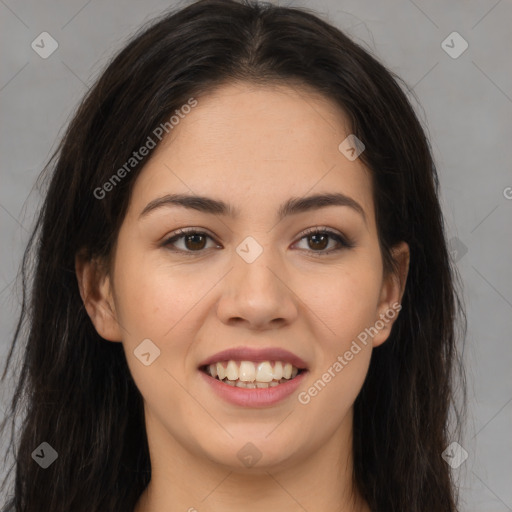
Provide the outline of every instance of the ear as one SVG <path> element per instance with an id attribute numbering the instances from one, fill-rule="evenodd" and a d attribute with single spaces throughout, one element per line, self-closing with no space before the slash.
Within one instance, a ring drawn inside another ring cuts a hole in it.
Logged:
<path id="1" fill-rule="evenodd" d="M 81 297 L 87 312 L 96 330 L 101 337 L 110 341 L 121 341 L 121 331 L 120 326 L 116 318 L 115 306 L 113 298 L 111 282 L 108 274 L 101 264 L 95 259 L 88 258 L 82 254 L 77 254 L 75 258 L 75 269 Z"/>
<path id="2" fill-rule="evenodd" d="M 375 328 L 378 332 L 373 338 L 373 346 L 375 347 L 380 345 L 386 341 L 390 335 L 392 326 L 398 316 L 401 306 L 401 302 L 405 288 L 409 269 L 410 255 L 409 245 L 405 242 L 400 242 L 391 249 L 391 254 L 396 266 L 396 271 L 390 271 L 383 279 L 380 298 L 378 308 L 378 314 L 375 319 Z"/>

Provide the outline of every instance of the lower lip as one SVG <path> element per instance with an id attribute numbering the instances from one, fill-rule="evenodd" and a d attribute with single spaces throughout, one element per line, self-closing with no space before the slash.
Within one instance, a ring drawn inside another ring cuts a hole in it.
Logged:
<path id="1" fill-rule="evenodd" d="M 289 381 L 273 387 L 249 389 L 228 385 L 217 379 L 212 377 L 200 370 L 203 377 L 217 395 L 223 399 L 235 405 L 246 407 L 264 407 L 273 405 L 284 400 L 292 394 L 296 390 L 303 380 L 307 372 L 306 370 L 303 371 L 294 378 Z"/>

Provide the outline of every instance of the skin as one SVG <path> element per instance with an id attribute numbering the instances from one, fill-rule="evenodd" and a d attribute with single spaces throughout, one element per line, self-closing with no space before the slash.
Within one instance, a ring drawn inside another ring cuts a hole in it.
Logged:
<path id="1" fill-rule="evenodd" d="M 385 275 L 378 241 L 370 174 L 359 159 L 350 162 L 337 148 L 350 132 L 344 112 L 331 101 L 304 88 L 288 86 L 259 86 L 242 82 L 227 84 L 199 99 L 196 107 L 178 124 L 156 150 L 136 180 L 129 207 L 119 233 L 110 274 L 101 273 L 98 263 L 77 258 L 76 267 L 82 296 L 90 318 L 103 339 L 122 343 L 133 378 L 143 397 L 153 479 L 137 504 L 136 512 L 244 510 L 250 512 L 276 510 L 319 512 L 332 511 L 370 511 L 352 483 L 352 407 L 366 376 L 372 349 L 389 338 L 391 319 L 306 406 L 298 402 L 298 393 L 307 389 L 350 348 L 352 341 L 402 298 L 410 255 L 405 242 L 392 251 L 400 269 L 396 275 Z M 307 362 L 309 373 L 297 392 L 276 405 L 256 409 L 231 405 L 215 395 L 199 373 L 199 362 L 219 351 L 241 345 L 256 347 L 280 347 L 290 350 Z M 240 210 L 238 218 L 209 214 L 177 206 L 159 208 L 139 217 L 148 202 L 170 193 L 198 194 L 222 200 Z M 330 206 L 292 215 L 276 222 L 276 211 L 285 200 L 324 192 L 341 192 L 361 204 L 365 217 L 349 206 Z M 329 228 L 348 237 L 355 245 L 320 257 L 317 253 L 338 247 L 335 238 L 319 248 L 303 231 L 314 226 Z M 175 251 L 162 243 L 179 229 L 190 227 L 209 232 L 201 252 L 191 252 L 198 246 L 181 239 L 175 242 Z M 162 351 L 152 365 L 144 366 L 135 356 L 133 350 L 147 337 Z M 235 250 L 248 235 L 254 238 L 264 250 L 254 262 L 248 264 Z M 256 466 L 244 467 L 236 453 L 250 441 L 262 455 Z"/>

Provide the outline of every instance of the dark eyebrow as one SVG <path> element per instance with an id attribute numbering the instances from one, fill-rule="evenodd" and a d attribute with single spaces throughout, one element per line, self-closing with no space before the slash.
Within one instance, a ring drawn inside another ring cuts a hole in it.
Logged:
<path id="1" fill-rule="evenodd" d="M 232 206 L 222 201 L 207 197 L 183 194 L 168 194 L 149 202 L 139 215 L 140 218 L 161 207 L 166 207 L 179 206 L 200 211 L 204 213 L 227 216 L 234 218 L 238 217 L 240 212 Z M 365 213 L 361 205 L 356 201 L 350 197 L 340 193 L 325 193 L 323 194 L 317 194 L 305 197 L 292 197 L 280 206 L 277 215 L 278 222 L 287 216 L 330 206 L 346 206 L 351 208 L 360 214 L 365 222 L 367 221 Z"/>

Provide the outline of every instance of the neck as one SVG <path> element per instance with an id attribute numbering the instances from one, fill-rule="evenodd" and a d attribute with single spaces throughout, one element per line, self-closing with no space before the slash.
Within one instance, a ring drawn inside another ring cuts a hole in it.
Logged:
<path id="1" fill-rule="evenodd" d="M 295 457 L 278 465 L 266 466 L 261 464 L 245 469 L 218 464 L 187 449 L 175 439 L 160 425 L 146 420 L 152 470 L 151 481 L 139 500 L 133 512 L 212 512 L 216 511 L 233 512 L 242 509 L 246 512 L 260 512 L 270 510 L 286 510 L 290 512 L 323 512 L 327 510 L 335 512 L 370 512 L 369 507 L 359 494 L 353 481 L 352 436 L 352 418 L 350 414 L 333 436 L 319 447 L 312 447 L 312 451 L 301 458 Z"/>

